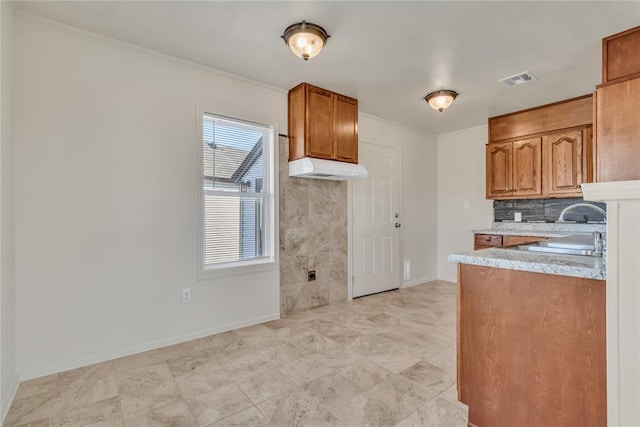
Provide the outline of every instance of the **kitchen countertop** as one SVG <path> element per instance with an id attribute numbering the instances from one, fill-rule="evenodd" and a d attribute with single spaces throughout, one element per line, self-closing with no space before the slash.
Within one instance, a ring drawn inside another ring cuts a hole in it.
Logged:
<path id="1" fill-rule="evenodd" d="M 525 251 L 513 249 L 491 248 L 448 255 L 448 261 L 452 262 L 484 266 L 541 273 L 601 280 L 606 280 L 606 274 L 605 263 L 602 257 L 556 254 Z"/>
<path id="2" fill-rule="evenodd" d="M 600 257 L 547 253 L 504 248 L 489 248 L 480 250 L 451 254 L 447 258 L 452 262 L 549 274 L 602 280 L 606 280 L 605 261 Z M 588 235 L 595 231 L 599 231 L 606 237 L 606 224 L 543 223 L 509 222 L 494 222 L 491 229 L 472 230 L 474 234 L 486 234 L 519 236 L 564 237 L 573 235 L 580 236 Z"/>
<path id="3" fill-rule="evenodd" d="M 471 230 L 475 234 L 488 234 L 501 235 L 524 236 L 557 237 L 563 237 L 574 234 L 591 233 L 594 231 L 598 231 L 602 233 L 606 233 L 606 224 L 585 224 L 563 223 L 538 223 L 516 222 L 494 222 L 491 229 L 487 229 Z"/>

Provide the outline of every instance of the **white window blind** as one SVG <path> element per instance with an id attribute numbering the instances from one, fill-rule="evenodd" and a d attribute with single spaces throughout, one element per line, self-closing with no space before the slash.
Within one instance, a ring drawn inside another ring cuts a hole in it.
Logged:
<path id="1" fill-rule="evenodd" d="M 270 127 L 210 114 L 203 114 L 203 155 L 204 235 L 204 266 L 217 266 L 267 258 L 271 256 L 270 227 L 271 208 L 270 175 L 272 169 L 267 154 L 272 144 L 272 133 Z"/>

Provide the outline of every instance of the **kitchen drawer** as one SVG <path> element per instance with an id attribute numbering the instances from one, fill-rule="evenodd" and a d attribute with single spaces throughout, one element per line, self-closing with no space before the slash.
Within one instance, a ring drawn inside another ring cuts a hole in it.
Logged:
<path id="1" fill-rule="evenodd" d="M 531 243 L 547 239 L 545 237 L 525 236 L 503 236 L 503 246 L 505 247 L 526 244 Z"/>
<path id="2" fill-rule="evenodd" d="M 502 247 L 503 235 L 480 234 L 476 234 L 474 242 L 474 250 L 481 246 L 488 247 Z"/>

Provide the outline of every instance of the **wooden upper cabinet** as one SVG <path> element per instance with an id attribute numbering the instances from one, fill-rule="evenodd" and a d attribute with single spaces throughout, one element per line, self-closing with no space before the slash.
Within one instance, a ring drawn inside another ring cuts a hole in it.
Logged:
<path id="1" fill-rule="evenodd" d="M 338 94 L 336 97 L 335 111 L 336 157 L 337 160 L 357 163 L 358 155 L 358 105 L 356 100 Z"/>
<path id="2" fill-rule="evenodd" d="M 593 96 L 587 95 L 537 107 L 495 117 L 489 118 L 489 141 L 494 142 L 524 138 L 534 135 L 571 128 L 590 125 L 593 123 Z"/>
<path id="3" fill-rule="evenodd" d="M 542 166 L 541 138 L 532 138 L 513 142 L 488 144 L 486 148 L 486 166 L 487 198 L 520 198 L 542 194 L 541 170 Z"/>
<path id="4" fill-rule="evenodd" d="M 542 193 L 542 180 L 541 176 L 542 166 L 542 146 L 540 138 L 526 139 L 528 140 L 516 141 L 513 144 L 513 195 L 517 197 L 539 195 Z"/>
<path id="5" fill-rule="evenodd" d="M 592 140 L 593 108 L 593 94 L 500 116 L 489 118 L 489 140 L 486 153 L 486 191 L 488 199 L 529 199 L 563 197 L 582 197 L 581 183 L 593 181 L 595 163 L 593 154 L 594 150 Z"/>
<path id="6" fill-rule="evenodd" d="M 356 163 L 358 158 L 358 104 L 357 100 L 306 83 L 302 83 L 289 91 L 289 161 L 295 160 L 305 157 L 310 157 Z"/>
<path id="7" fill-rule="evenodd" d="M 327 159 L 335 159 L 334 124 L 335 126 L 334 108 L 334 101 L 333 94 L 329 91 L 313 87 L 309 87 L 307 93 L 307 124 L 306 122 L 307 143 L 305 147 L 305 156 Z"/>
<path id="8" fill-rule="evenodd" d="M 596 106 L 596 138 L 597 182 L 633 180 L 640 180 L 640 77 L 614 84 L 601 86 L 597 89 Z"/>
<path id="9" fill-rule="evenodd" d="M 639 26 L 603 39 L 602 51 L 603 55 L 602 61 L 603 67 L 603 83 L 605 84 L 632 78 L 640 77 L 640 26 Z"/>
<path id="10" fill-rule="evenodd" d="M 543 136 L 543 159 L 544 193 L 551 196 L 578 197 L 582 196 L 580 185 L 585 182 L 592 182 L 593 180 L 590 164 L 591 158 L 588 154 L 590 152 L 591 126 L 589 128 L 551 134 Z"/>
<path id="11" fill-rule="evenodd" d="M 507 143 L 502 143 L 488 144 L 486 147 L 486 186 L 487 198 L 499 198 L 511 196 L 512 184 L 512 142 Z"/>

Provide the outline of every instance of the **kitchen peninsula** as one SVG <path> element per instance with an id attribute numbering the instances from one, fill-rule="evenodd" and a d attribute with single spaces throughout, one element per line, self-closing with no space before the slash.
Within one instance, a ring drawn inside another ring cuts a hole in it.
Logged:
<path id="1" fill-rule="evenodd" d="M 469 406 L 469 424 L 479 426 L 552 425 L 581 425 L 598 426 L 606 424 L 605 264 L 602 257 L 533 252 L 514 248 L 489 248 L 449 256 L 449 261 L 458 262 L 458 399 Z M 570 227 L 554 224 L 534 224 L 538 229 L 527 228 L 526 224 L 504 224 L 507 230 L 493 229 L 481 232 L 545 237 L 568 236 Z M 572 225 L 583 228 L 578 234 L 604 227 L 599 225 Z"/>

